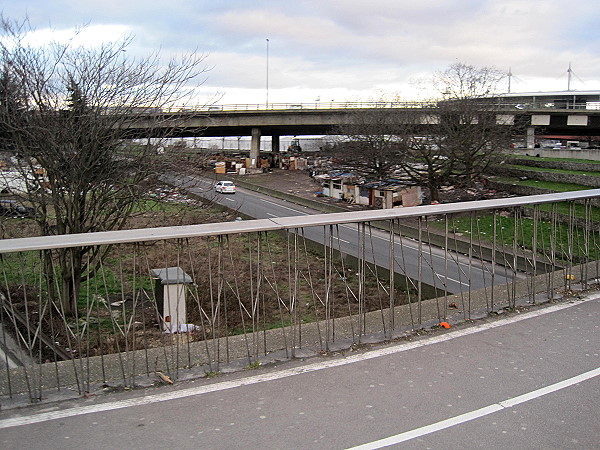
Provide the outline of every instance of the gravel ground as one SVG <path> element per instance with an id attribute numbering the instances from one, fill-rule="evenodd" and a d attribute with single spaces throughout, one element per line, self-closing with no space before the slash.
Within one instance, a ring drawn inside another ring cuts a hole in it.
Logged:
<path id="1" fill-rule="evenodd" d="M 353 210 L 362 209 L 369 209 L 366 207 L 340 202 L 334 199 L 323 197 L 319 197 L 315 194 L 322 190 L 320 183 L 309 176 L 308 172 L 299 170 L 293 171 L 276 169 L 271 172 L 258 174 L 247 175 L 239 177 L 232 175 L 232 179 L 239 178 L 251 183 L 294 195 L 301 197 L 346 207 Z M 468 189 L 451 187 L 443 188 L 440 193 L 440 198 L 442 203 L 447 203 L 507 197 L 507 194 L 499 191 L 490 190 L 482 182 L 476 182 L 474 186 Z M 428 193 L 425 188 L 425 197 Z"/>
<path id="2" fill-rule="evenodd" d="M 320 183 L 310 177 L 306 171 L 294 170 L 273 169 L 273 171 L 265 173 L 248 175 L 236 177 L 255 184 L 302 197 L 312 199 L 316 198 L 316 193 L 322 190 Z"/>

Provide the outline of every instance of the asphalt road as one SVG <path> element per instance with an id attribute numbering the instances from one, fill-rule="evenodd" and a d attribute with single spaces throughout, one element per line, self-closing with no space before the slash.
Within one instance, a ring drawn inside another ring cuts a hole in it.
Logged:
<path id="1" fill-rule="evenodd" d="M 294 449 L 379 448 L 388 444 L 402 449 L 454 448 L 519 449 L 600 449 L 600 431 L 598 424 L 600 397 L 600 294 L 582 301 L 555 305 L 472 326 L 367 351 L 286 363 L 148 391 L 122 393 L 117 396 L 83 399 L 56 405 L 42 405 L 25 410 L 0 412 L 0 448 L 55 449 L 146 449 L 150 448 L 261 449 Z"/>
<path id="2" fill-rule="evenodd" d="M 492 277 L 495 284 L 505 284 L 512 279 L 512 274 L 503 267 L 496 266 L 493 278 L 491 264 L 485 264 L 474 258 L 470 259 L 464 255 L 450 252 L 451 257 L 447 258 L 444 251 L 436 247 L 423 246 L 419 248 L 419 242 L 406 238 L 396 238 L 395 244 L 396 260 L 396 273 L 406 274 L 414 280 L 420 278 L 422 282 L 442 290 L 447 289 L 449 293 L 456 294 L 474 289 L 492 286 Z M 189 191 L 244 214 L 257 219 L 315 214 L 323 214 L 318 211 L 238 187 L 236 194 L 217 194 L 212 188 L 214 180 L 188 177 L 186 187 Z M 388 233 L 372 228 L 371 237 L 366 244 L 366 259 L 382 267 L 389 268 L 390 237 Z M 354 256 L 359 256 L 359 247 L 358 230 L 356 225 L 339 225 L 334 245 L 335 249 Z M 325 242 L 323 227 L 304 229 L 305 238 L 321 243 Z"/>

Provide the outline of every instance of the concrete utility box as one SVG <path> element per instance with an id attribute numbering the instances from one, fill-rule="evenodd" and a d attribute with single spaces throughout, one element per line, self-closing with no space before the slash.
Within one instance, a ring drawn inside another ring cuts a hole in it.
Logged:
<path id="1" fill-rule="evenodd" d="M 177 332 L 181 326 L 187 323 L 186 316 L 185 286 L 193 283 L 192 278 L 188 275 L 179 267 L 169 267 L 171 268 L 151 269 L 151 276 L 156 280 L 155 285 L 155 296 L 157 303 L 158 311 L 162 313 L 163 321 L 163 331 Z"/>

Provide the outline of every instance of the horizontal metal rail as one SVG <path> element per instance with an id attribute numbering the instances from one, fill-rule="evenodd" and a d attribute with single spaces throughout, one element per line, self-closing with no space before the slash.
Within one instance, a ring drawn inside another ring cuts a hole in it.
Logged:
<path id="1" fill-rule="evenodd" d="M 577 191 L 508 198 L 402 208 L 336 213 L 230 222 L 230 223 L 207 224 L 100 232 L 88 234 L 59 235 L 0 240 L 0 254 L 10 252 L 125 243 L 194 237 L 215 236 L 241 233 L 283 230 L 315 226 L 336 225 L 351 223 L 360 223 L 383 220 L 401 219 L 507 208 L 565 201 L 574 201 L 600 197 L 600 189 Z"/>
<path id="2" fill-rule="evenodd" d="M 14 368 L 7 355 L 0 355 L 0 398 L 25 393 L 32 402 L 45 397 L 48 391 L 67 387 L 80 395 L 106 384 L 132 386 L 155 379 L 177 380 L 184 371 L 212 374 L 233 361 L 251 366 L 270 358 L 295 357 L 298 351 L 326 352 L 374 338 L 391 339 L 444 322 L 451 324 L 522 305 L 549 300 L 592 282 L 600 275 L 600 220 L 595 203 L 600 197 L 600 189 L 417 207 L 313 215 L 71 235 L 46 236 L 0 240 L 0 349 L 16 341 L 24 357 L 24 365 Z M 411 234 L 406 234 L 405 222 L 410 222 Z M 97 257 L 110 249 L 109 257 Z"/>

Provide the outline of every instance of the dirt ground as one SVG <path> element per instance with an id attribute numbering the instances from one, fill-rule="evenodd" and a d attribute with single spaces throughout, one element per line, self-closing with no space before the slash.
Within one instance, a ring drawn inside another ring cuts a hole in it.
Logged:
<path id="1" fill-rule="evenodd" d="M 232 179 L 240 179 L 257 185 L 262 186 L 278 191 L 283 192 L 327 204 L 331 204 L 351 210 L 355 210 L 368 209 L 368 207 L 352 204 L 328 197 L 317 196 L 317 193 L 323 190 L 320 183 L 314 179 L 310 177 L 307 171 L 295 170 L 272 169 L 272 172 L 232 177 Z"/>
<path id="2" fill-rule="evenodd" d="M 316 193 L 322 190 L 321 184 L 309 176 L 308 172 L 300 170 L 291 170 L 273 169 L 271 172 L 241 176 L 237 178 L 259 185 L 264 186 L 279 191 L 288 193 L 306 198 L 315 199 Z"/>
<path id="3" fill-rule="evenodd" d="M 271 172 L 235 177 L 265 187 L 320 202 L 334 204 L 353 210 L 368 208 L 364 206 L 353 205 L 330 198 L 317 196 L 322 186 L 305 171 L 291 171 L 278 169 Z M 136 317 L 136 323 L 143 325 L 143 333 L 135 337 L 136 342 L 131 342 L 132 348 L 137 348 L 143 341 L 140 336 L 144 335 L 146 340 L 155 340 L 159 344 L 163 337 L 160 329 L 155 306 L 153 302 L 138 306 L 137 315 L 142 311 L 142 317 Z M 449 188 L 443 191 L 443 201 L 461 201 L 485 198 L 498 194 L 488 190 L 482 185 L 472 189 L 464 190 Z M 125 336 L 115 336 L 109 332 L 86 350 L 92 353 L 109 353 L 125 346 Z M 170 214 L 160 220 L 160 225 L 165 226 L 191 221 L 197 222 L 220 220 L 213 216 L 205 217 L 199 212 L 206 213 L 201 207 L 198 212 L 192 207 L 189 212 L 190 216 L 184 219 L 180 214 Z M 65 319 L 57 316 L 48 318 L 56 322 L 52 326 L 45 324 L 44 331 L 52 335 L 53 342 L 67 342 L 66 334 L 58 332 Z M 347 300 L 344 296 L 345 289 L 344 285 L 336 286 L 336 308 L 334 314 L 340 316 L 346 314 L 348 309 Z M 236 308 L 231 308 L 226 321 L 230 330 L 219 330 L 218 334 L 223 335 L 235 328 L 243 328 L 244 323 L 236 312 Z M 367 287 L 368 311 L 379 308 L 377 291 L 378 285 L 376 283 Z M 287 282 L 287 264 L 282 259 L 275 267 L 282 269 L 273 272 L 272 276 L 283 285 Z M 11 296 L 17 308 L 25 306 L 26 302 L 21 286 L 15 286 Z M 202 261 L 206 256 L 206 245 L 199 243 L 197 248 L 189 249 L 193 261 Z M 274 307 L 260 312 L 267 322 L 277 322 L 280 312 Z M 185 198 L 178 193 L 166 189 L 155 194 L 161 198 L 174 196 L 173 202 L 185 202 Z M 136 217 L 135 226 L 149 226 L 144 221 L 151 221 L 152 226 L 157 226 L 156 217 Z M 113 308 L 107 306 L 104 315 L 94 318 L 98 323 L 111 320 Z M 306 317 L 316 321 L 318 315 L 313 309 L 306 309 L 301 312 Z M 311 303 L 309 292 L 300 292 L 307 299 L 306 308 L 314 308 Z M 317 256 L 311 255 L 315 260 L 310 263 L 310 267 L 321 267 Z M 29 307 L 30 314 L 38 305 L 34 301 Z M 145 265 L 159 267 L 160 262 L 152 262 Z M 21 230 L 24 224 L 20 222 L 13 224 Z M 119 259 L 128 259 L 128 254 L 120 254 Z M 145 269 L 140 269 L 139 277 L 146 275 Z M 320 273 L 315 275 L 317 279 L 323 279 L 325 275 Z M 147 256 L 151 260 L 160 257 L 153 254 Z M 243 279 L 249 277 L 241 272 L 237 274 Z M 50 353 L 43 358 L 53 359 L 54 355 Z M 160 256 L 164 250 L 162 246 L 157 252 Z M 271 305 L 278 305 L 276 301 L 264 303 Z M 231 220 L 231 217 L 223 216 L 221 220 Z M 107 298 L 108 305 L 116 299 Z M 280 257 L 285 259 L 286 252 L 282 252 Z M 127 305 L 133 300 L 126 297 Z M 402 295 L 399 291 L 396 298 L 400 299 Z M 190 305 L 190 311 L 194 310 L 195 305 Z M 187 270 L 196 274 L 199 270 Z M 242 295 L 243 298 L 250 298 L 250 295 Z M 202 336 L 193 337 L 200 340 Z M 152 346 L 150 341 L 145 344 Z M 123 296 L 117 295 L 117 300 Z"/>
<path id="4" fill-rule="evenodd" d="M 235 177 L 245 181 L 279 191 L 284 192 L 301 197 L 326 203 L 335 204 L 352 210 L 369 209 L 369 207 L 354 205 L 331 198 L 317 196 L 317 192 L 321 192 L 322 188 L 319 182 L 309 176 L 308 172 L 298 170 L 294 171 L 278 169 L 273 169 L 272 172 L 257 174 L 247 175 L 240 177 Z M 447 187 L 442 189 L 440 193 L 440 199 L 442 203 L 447 203 L 507 197 L 506 193 L 488 189 L 484 182 L 479 181 L 469 188 Z M 428 193 L 427 189 L 424 189 L 425 202 L 427 203 Z"/>

